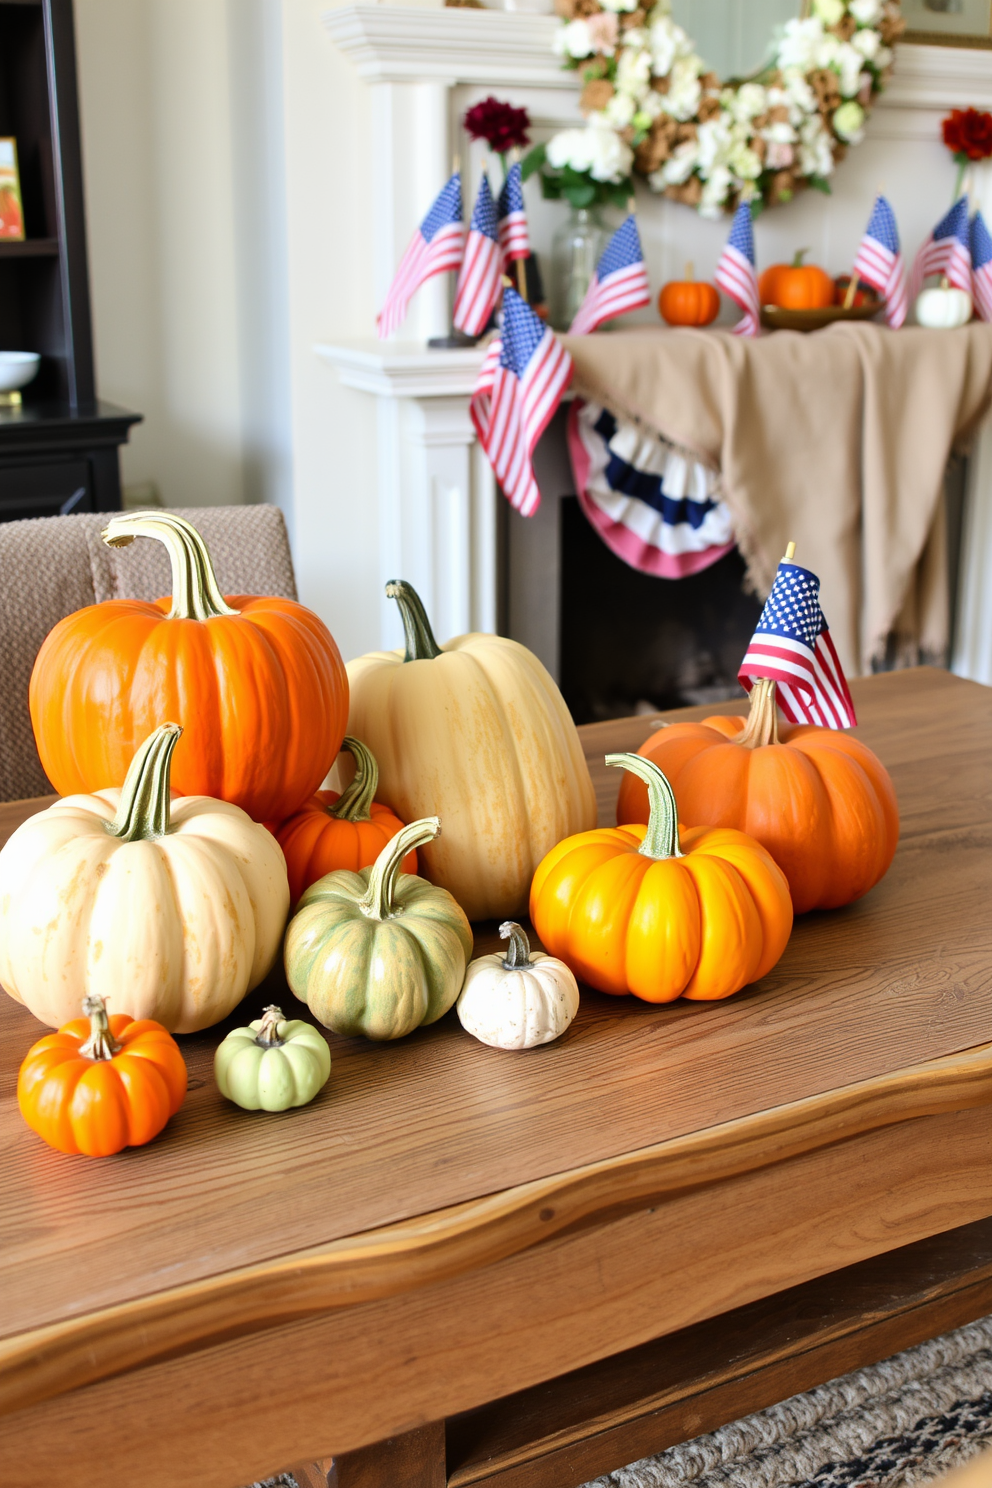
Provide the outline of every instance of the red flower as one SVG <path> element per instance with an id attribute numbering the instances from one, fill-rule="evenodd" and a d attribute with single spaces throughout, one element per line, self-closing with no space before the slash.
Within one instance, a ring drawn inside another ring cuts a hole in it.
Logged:
<path id="1" fill-rule="evenodd" d="M 979 111 L 973 108 L 954 110 L 942 122 L 943 141 L 959 161 L 978 161 L 992 156 L 992 113 Z"/>
<path id="2" fill-rule="evenodd" d="M 529 143 L 528 130 L 530 126 L 529 116 L 526 109 L 514 107 L 493 97 L 489 97 L 467 111 L 464 120 L 465 126 L 472 139 L 484 139 L 495 153 L 504 154 L 513 147 L 523 147 Z"/>

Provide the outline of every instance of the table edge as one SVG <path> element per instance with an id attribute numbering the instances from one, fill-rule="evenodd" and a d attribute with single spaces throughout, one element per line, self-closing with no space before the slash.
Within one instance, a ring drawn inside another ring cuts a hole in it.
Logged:
<path id="1" fill-rule="evenodd" d="M 689 1190 L 736 1177 L 891 1125 L 992 1103 L 992 1042 L 842 1087 L 444 1209 L 72 1317 L 0 1340 L 0 1417 L 139 1367 L 315 1315 L 411 1291 L 493 1264 L 573 1230 L 607 1221 Z"/>

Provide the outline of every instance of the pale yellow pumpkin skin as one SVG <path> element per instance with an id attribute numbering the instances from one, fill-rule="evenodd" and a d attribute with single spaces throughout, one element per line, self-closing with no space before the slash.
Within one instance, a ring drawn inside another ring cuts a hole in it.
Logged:
<path id="1" fill-rule="evenodd" d="M 525 912 L 533 872 L 546 853 L 566 836 L 595 827 L 597 815 L 595 793 L 574 723 L 553 679 L 538 659 L 517 641 L 475 632 L 449 641 L 435 658 L 405 661 L 403 651 L 370 653 L 347 664 L 351 704 L 347 731 L 364 740 L 378 760 L 381 793 L 403 821 L 439 814 L 444 833 L 421 850 L 420 872 L 453 894 L 471 920 L 514 917 Z"/>
<path id="2" fill-rule="evenodd" d="M 271 834 L 236 806 L 204 796 L 173 797 L 167 835 L 124 843 L 107 831 L 122 793 L 117 788 L 65 798 L 21 824 L 0 853 L 0 984 L 45 1024 L 58 1028 L 76 1015 L 85 996 L 103 996 L 112 1012 L 159 1021 L 171 1032 L 188 1033 L 222 1020 L 270 970 L 278 954 L 289 905 L 288 879 L 281 849 Z"/>

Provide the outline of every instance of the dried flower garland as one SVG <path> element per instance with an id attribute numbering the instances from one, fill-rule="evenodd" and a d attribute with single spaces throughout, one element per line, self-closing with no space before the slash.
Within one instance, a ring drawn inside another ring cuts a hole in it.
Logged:
<path id="1" fill-rule="evenodd" d="M 584 83 L 581 101 L 587 127 L 563 131 L 529 154 L 524 173 L 541 170 L 547 195 L 568 197 L 576 206 L 612 199 L 629 190 L 631 171 L 645 175 L 652 189 L 714 218 L 750 199 L 753 210 L 787 201 L 807 185 L 829 192 L 829 178 L 848 147 L 861 141 L 868 110 L 890 74 L 894 45 L 905 28 L 897 0 L 811 0 L 807 15 L 788 21 L 776 36 L 768 64 L 751 77 L 724 82 L 706 68 L 687 33 L 672 19 L 669 0 L 642 9 L 637 0 L 555 0 L 562 22 L 554 44 L 565 65 L 580 72 Z"/>

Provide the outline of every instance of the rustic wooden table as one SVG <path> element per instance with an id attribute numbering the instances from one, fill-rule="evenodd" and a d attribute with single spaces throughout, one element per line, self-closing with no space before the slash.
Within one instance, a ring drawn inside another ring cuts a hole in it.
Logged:
<path id="1" fill-rule="evenodd" d="M 561 1042 L 517 1056 L 488 1049 L 466 1036 L 453 1016 L 393 1046 L 332 1039 L 332 1081 L 312 1106 L 277 1117 L 242 1112 L 219 1098 L 210 1071 L 221 1029 L 181 1041 L 191 1074 L 189 1099 L 155 1144 L 99 1163 L 47 1150 L 20 1121 L 14 1096 L 17 1065 L 41 1028 L 19 1005 L 0 997 L 0 1141 L 3 1153 L 0 1253 L 0 1476 L 7 1488 L 57 1482 L 80 1487 L 231 1488 L 296 1463 L 301 1484 L 404 1488 L 485 1483 L 503 1488 L 564 1488 L 992 1310 L 992 691 L 929 670 L 871 678 L 853 685 L 865 739 L 891 768 L 900 802 L 903 838 L 890 874 L 864 901 L 839 912 L 804 917 L 775 973 L 727 1003 L 653 1007 L 585 992 L 577 1020 Z M 619 777 L 599 764 L 606 750 L 640 745 L 654 723 L 635 718 L 582 731 L 607 820 Z M 0 806 L 1 838 L 38 803 Z M 286 992 L 275 976 L 236 1021 Z"/>

